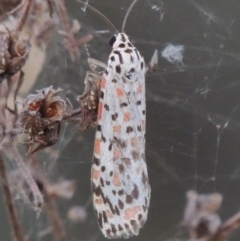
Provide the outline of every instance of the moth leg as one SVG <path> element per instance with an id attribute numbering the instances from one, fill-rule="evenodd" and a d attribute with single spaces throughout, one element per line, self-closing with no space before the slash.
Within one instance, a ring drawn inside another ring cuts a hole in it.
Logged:
<path id="1" fill-rule="evenodd" d="M 157 71 L 158 67 L 158 50 L 156 49 L 153 54 L 152 58 L 149 64 L 148 65 L 147 67 L 146 65 L 146 72 L 153 72 Z"/>
<path id="2" fill-rule="evenodd" d="M 84 130 L 85 129 L 91 126 L 95 126 L 97 119 L 98 107 L 100 92 L 100 84 L 102 77 L 102 76 L 91 72 L 87 72 L 87 73 L 84 83 L 85 81 L 85 88 L 84 93 L 80 96 L 79 97 L 81 107 L 83 116 L 82 119 L 80 126 L 80 129 Z"/>
<path id="3" fill-rule="evenodd" d="M 108 67 L 107 66 L 106 64 L 102 62 L 92 58 L 88 58 L 87 60 L 90 68 L 93 72 L 99 74 L 104 70 Z M 99 69 L 100 67 L 100 71 Z"/>

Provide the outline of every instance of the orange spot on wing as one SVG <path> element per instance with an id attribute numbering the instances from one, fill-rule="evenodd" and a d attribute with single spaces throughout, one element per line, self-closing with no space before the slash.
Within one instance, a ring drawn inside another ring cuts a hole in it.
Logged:
<path id="1" fill-rule="evenodd" d="M 141 211 L 141 210 L 140 206 L 136 206 L 136 207 L 126 209 L 124 219 L 127 220 L 134 218 L 137 214 L 137 213 Z"/>
<path id="2" fill-rule="evenodd" d="M 114 174 L 113 177 L 113 184 L 116 186 L 121 186 L 121 182 L 119 176 L 116 174 Z"/>
<path id="3" fill-rule="evenodd" d="M 118 148 L 114 148 L 114 153 L 113 151 L 114 159 L 118 159 L 121 158 L 122 155 L 121 154 L 120 150 Z"/>
<path id="4" fill-rule="evenodd" d="M 103 78 L 101 81 L 101 88 L 105 89 L 106 85 L 106 79 Z"/>
<path id="5" fill-rule="evenodd" d="M 139 94 L 143 92 L 143 86 L 141 84 L 138 86 L 137 93 L 139 93 Z"/>
<path id="6" fill-rule="evenodd" d="M 100 150 L 101 140 L 100 139 L 96 139 L 95 142 L 94 152 L 99 155 L 100 154 Z"/>
<path id="7" fill-rule="evenodd" d="M 125 114 L 124 112 L 124 121 L 126 121 L 126 122 L 131 120 L 131 113 L 130 112 L 126 112 Z"/>
<path id="8" fill-rule="evenodd" d="M 100 172 L 98 170 L 94 169 L 92 171 L 92 176 L 94 179 L 98 179 L 100 175 Z"/>
<path id="9" fill-rule="evenodd" d="M 101 198 L 96 198 L 94 202 L 99 205 L 103 204 L 103 199 Z"/>
<path id="10" fill-rule="evenodd" d="M 113 130 L 116 134 L 116 132 L 119 133 L 121 132 L 121 126 L 119 125 L 117 125 L 113 127 Z"/>
<path id="11" fill-rule="evenodd" d="M 101 120 L 102 119 L 103 105 L 103 104 L 100 100 L 98 108 L 98 120 Z"/>
<path id="12" fill-rule="evenodd" d="M 108 218 L 112 218 L 113 217 L 113 213 L 111 211 L 107 211 L 106 214 Z"/>
<path id="13" fill-rule="evenodd" d="M 138 147 L 138 139 L 135 137 L 131 139 L 131 143 L 132 147 L 136 147 L 134 148 Z"/>
<path id="14" fill-rule="evenodd" d="M 124 93 L 123 89 L 119 88 L 118 89 L 117 87 L 116 92 L 117 97 L 121 97 L 125 94 Z"/>

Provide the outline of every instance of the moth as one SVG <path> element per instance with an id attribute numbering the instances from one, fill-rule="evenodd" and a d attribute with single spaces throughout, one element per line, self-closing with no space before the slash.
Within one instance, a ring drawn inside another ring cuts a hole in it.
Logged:
<path id="1" fill-rule="evenodd" d="M 109 43 L 112 49 L 108 61 L 107 65 L 99 61 L 92 59 L 87 60 L 93 73 L 97 74 L 97 78 L 89 78 L 89 80 L 98 82 L 90 85 L 94 86 L 99 85 L 98 100 L 98 108 L 96 109 L 97 119 L 97 130 L 95 138 L 93 161 L 91 175 L 94 208 L 96 212 L 98 223 L 104 236 L 108 238 L 127 238 L 134 235 L 138 235 L 139 231 L 146 222 L 150 200 L 151 190 L 149 183 L 145 152 L 146 112 L 145 83 L 145 74 L 147 70 L 144 59 L 138 50 L 132 43 L 127 35 L 123 32 L 115 34 L 110 40 Z M 125 17 L 123 25 L 124 26 L 128 15 L 136 0 L 131 5 Z M 96 12 L 97 10 L 79 0 L 78 1 Z M 103 72 L 97 72 L 98 67 L 103 68 Z"/>

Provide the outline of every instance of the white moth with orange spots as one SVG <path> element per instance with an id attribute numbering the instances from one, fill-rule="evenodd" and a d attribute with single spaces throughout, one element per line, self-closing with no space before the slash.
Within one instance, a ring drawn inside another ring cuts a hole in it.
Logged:
<path id="1" fill-rule="evenodd" d="M 138 235 L 140 228 L 146 223 L 151 191 L 148 179 L 147 167 L 145 157 L 146 106 L 145 93 L 145 63 L 143 58 L 139 52 L 130 41 L 127 35 L 123 33 L 119 33 L 110 40 L 112 51 L 109 57 L 108 64 L 101 80 L 99 107 L 98 105 L 97 131 L 95 141 L 93 165 L 92 166 L 92 180 L 93 202 L 97 215 L 98 222 L 103 233 L 108 238 L 118 238 L 122 237 L 127 238 L 133 235 Z"/>
<path id="2" fill-rule="evenodd" d="M 87 78 L 85 82 L 90 81 L 96 86 L 93 82 L 100 83 L 99 97 L 97 113 L 97 130 L 95 139 L 94 154 L 91 179 L 92 183 L 93 203 L 99 225 L 105 237 L 110 238 L 127 238 L 134 235 L 138 235 L 140 228 L 142 228 L 147 219 L 151 190 L 149 183 L 145 154 L 146 107 L 145 90 L 145 74 L 147 70 L 144 59 L 125 33 L 118 33 L 111 38 L 109 43 L 113 49 L 109 57 L 107 66 L 98 60 L 88 59 L 92 71 L 98 74 L 96 78 Z M 155 51 L 151 65 L 155 65 L 157 61 L 157 51 Z M 104 68 L 104 72 L 100 74 L 96 71 L 97 67 Z M 130 7 L 128 13 L 136 1 L 135 0 Z M 91 9 L 99 14 L 96 10 L 87 5 Z M 95 91 L 89 91 L 90 95 Z M 82 1 L 77 0 L 85 5 Z M 126 23 L 126 15 L 124 21 Z"/>

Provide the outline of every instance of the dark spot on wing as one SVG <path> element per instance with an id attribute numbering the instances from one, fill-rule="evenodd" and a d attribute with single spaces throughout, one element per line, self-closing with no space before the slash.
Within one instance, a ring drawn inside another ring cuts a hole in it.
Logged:
<path id="1" fill-rule="evenodd" d="M 129 47 L 133 47 L 133 46 L 129 41 L 128 45 Z"/>
<path id="2" fill-rule="evenodd" d="M 93 189 L 93 190 L 96 196 L 100 196 L 102 193 L 100 186 L 96 187 Z"/>
<path id="3" fill-rule="evenodd" d="M 116 205 L 115 207 L 115 211 L 117 215 L 120 215 L 120 212 L 118 207 Z"/>
<path id="4" fill-rule="evenodd" d="M 121 48 L 125 48 L 125 44 L 121 43 L 121 45 L 120 43 L 118 47 Z"/>
<path id="5" fill-rule="evenodd" d="M 116 40 L 116 36 L 112 36 L 109 41 L 110 46 L 112 47 L 114 44 Z"/>
<path id="6" fill-rule="evenodd" d="M 137 130 L 141 132 L 141 126 L 137 126 Z"/>
<path id="7" fill-rule="evenodd" d="M 113 83 L 117 83 L 117 80 L 116 79 L 112 79 L 112 81 Z"/>
<path id="8" fill-rule="evenodd" d="M 119 61 L 122 65 L 123 63 L 123 59 L 121 53 L 118 51 L 113 51 L 113 53 L 119 56 Z"/>
<path id="9" fill-rule="evenodd" d="M 134 49 L 138 59 L 139 61 L 140 57 L 139 53 L 137 49 Z"/>
<path id="10" fill-rule="evenodd" d="M 103 216 L 103 222 L 106 223 L 108 222 L 106 212 L 104 211 L 102 212 Z"/>
<path id="11" fill-rule="evenodd" d="M 118 191 L 118 195 L 121 196 L 124 194 L 124 190 L 122 189 Z"/>
<path id="12" fill-rule="evenodd" d="M 132 53 L 132 49 L 126 49 L 125 52 L 128 53 Z"/>
<path id="13" fill-rule="evenodd" d="M 124 102 L 120 104 L 120 107 L 125 107 L 129 105 L 125 102 Z"/>
<path id="14" fill-rule="evenodd" d="M 99 159 L 94 156 L 93 159 L 93 163 L 98 166 L 100 165 L 100 159 Z"/>
<path id="15" fill-rule="evenodd" d="M 110 143 L 108 148 L 110 152 L 112 149 L 112 145 L 114 144 Z"/>
<path id="16" fill-rule="evenodd" d="M 108 111 L 109 111 L 109 105 L 108 104 L 104 104 L 104 108 Z"/>
<path id="17" fill-rule="evenodd" d="M 117 65 L 116 67 L 116 71 L 119 75 L 121 73 L 121 69 L 120 65 Z"/>
<path id="18" fill-rule="evenodd" d="M 139 192 L 138 188 L 136 184 L 134 184 L 134 188 L 132 192 L 132 194 L 133 198 L 137 199 L 139 196 Z"/>
<path id="19" fill-rule="evenodd" d="M 119 223 L 118 227 L 119 231 L 122 231 L 123 229 L 121 225 Z"/>
<path id="20" fill-rule="evenodd" d="M 115 61 L 115 57 L 113 56 L 111 56 L 110 59 L 112 62 Z"/>
<path id="21" fill-rule="evenodd" d="M 120 209 L 123 209 L 124 205 L 122 201 L 119 199 L 118 201 L 118 205 Z"/>
<path id="22" fill-rule="evenodd" d="M 111 224 L 111 227 L 112 233 L 116 234 L 117 230 L 116 231 L 115 225 Z"/>
<path id="23" fill-rule="evenodd" d="M 126 128 L 126 132 L 129 133 L 133 132 L 133 128 L 130 126 L 129 126 Z"/>
<path id="24" fill-rule="evenodd" d="M 106 169 L 106 167 L 104 166 L 103 167 L 102 165 L 101 170 L 103 173 Z"/>
<path id="25" fill-rule="evenodd" d="M 104 98 L 104 93 L 105 92 L 101 91 L 100 96 L 101 100 L 102 99 Z"/>
<path id="26" fill-rule="evenodd" d="M 104 182 L 102 178 L 100 178 L 100 184 L 103 188 L 104 186 Z"/>
<path id="27" fill-rule="evenodd" d="M 139 101 L 141 100 L 137 101 L 137 105 L 141 105 L 141 101 Z"/>
<path id="28" fill-rule="evenodd" d="M 126 200 L 124 201 L 128 204 L 131 204 L 133 200 L 133 199 L 131 195 L 126 195 Z"/>
<path id="29" fill-rule="evenodd" d="M 104 142 L 106 142 L 106 138 L 104 137 L 102 133 L 101 134 L 101 140 Z"/>
<path id="30" fill-rule="evenodd" d="M 116 113 L 112 115 L 112 120 L 115 121 L 117 119 L 118 115 L 118 113 Z"/>
<path id="31" fill-rule="evenodd" d="M 98 125 L 97 128 L 98 131 L 101 132 L 101 125 Z"/>
<path id="32" fill-rule="evenodd" d="M 140 156 L 138 151 L 132 151 L 132 156 L 135 161 L 138 160 L 139 160 Z"/>
<path id="33" fill-rule="evenodd" d="M 141 62 L 141 69 L 143 69 L 144 64 L 145 63 Z"/>
<path id="34" fill-rule="evenodd" d="M 118 169 L 119 169 L 119 173 L 123 173 L 125 169 L 123 165 L 121 164 L 119 164 Z"/>
<path id="35" fill-rule="evenodd" d="M 143 184 L 149 183 L 148 182 L 148 178 L 146 174 L 145 173 L 144 171 L 142 174 L 142 180 Z"/>

